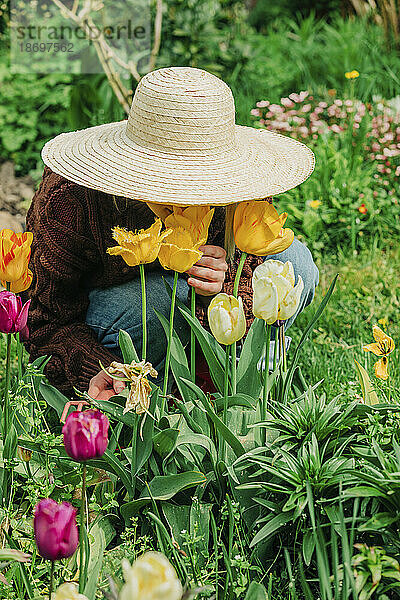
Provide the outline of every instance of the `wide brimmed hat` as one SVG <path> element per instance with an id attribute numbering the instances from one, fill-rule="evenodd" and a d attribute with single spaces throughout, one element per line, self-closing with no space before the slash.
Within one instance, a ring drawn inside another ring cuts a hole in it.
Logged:
<path id="1" fill-rule="evenodd" d="M 229 87 L 217 77 L 201 69 L 186 67 L 170 67 L 154 71 L 143 77 L 137 87 L 128 119 L 59 135 L 45 144 L 42 153 L 43 160 L 53 171 L 78 184 L 110 194 L 146 202 L 187 205 L 196 204 L 226 205 L 242 201 L 263 199 L 289 190 L 306 180 L 314 169 L 314 156 L 311 150 L 296 140 L 270 131 L 235 125 L 235 111 L 233 95 Z"/>

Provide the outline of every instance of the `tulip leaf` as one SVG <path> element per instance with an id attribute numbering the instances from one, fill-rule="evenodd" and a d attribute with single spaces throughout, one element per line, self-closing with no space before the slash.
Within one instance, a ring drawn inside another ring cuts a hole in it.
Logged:
<path id="1" fill-rule="evenodd" d="M 135 418 L 135 414 L 131 412 L 123 413 L 124 407 L 110 400 L 117 398 L 123 399 L 124 405 L 126 401 L 126 397 L 122 396 L 112 396 L 109 401 L 99 400 L 89 400 L 92 406 L 99 409 L 112 417 L 116 420 L 133 428 Z"/>
<path id="2" fill-rule="evenodd" d="M 203 328 L 197 318 L 193 319 L 192 315 L 188 312 L 180 308 L 182 314 L 192 329 L 200 345 L 202 351 L 209 367 L 210 374 L 213 382 L 219 391 L 222 393 L 224 384 L 224 376 L 225 354 L 222 348 L 210 333 Z"/>
<path id="3" fill-rule="evenodd" d="M 256 410 L 256 401 L 251 395 L 239 393 L 228 397 L 227 396 L 228 408 L 239 407 L 247 408 L 252 410 Z M 223 397 L 220 395 L 216 396 L 214 401 L 217 412 L 221 412 L 223 409 Z"/>
<path id="4" fill-rule="evenodd" d="M 291 364 L 286 376 L 283 389 L 281 402 L 285 403 L 291 386 L 295 370 L 298 363 L 300 351 L 313 330 L 317 322 L 321 316 L 333 293 L 339 275 L 337 274 L 332 281 L 328 290 L 313 316 L 305 328 L 303 332 L 300 340 L 293 353 Z"/>
<path id="5" fill-rule="evenodd" d="M 104 461 L 108 464 L 106 465 L 111 467 L 112 472 L 119 476 L 127 491 L 129 496 L 132 497 L 134 493 L 130 478 L 130 472 L 126 469 L 121 461 L 112 453 L 106 450 L 102 458 L 102 462 Z M 88 461 L 90 465 L 92 461 Z"/>
<path id="6" fill-rule="evenodd" d="M 238 392 L 244 392 L 256 398 L 260 395 L 262 384 L 261 377 L 257 367 L 265 345 L 265 322 L 261 319 L 256 318 L 253 322 L 245 339 L 237 367 L 237 388 Z"/>
<path id="7" fill-rule="evenodd" d="M 142 436 L 137 436 L 136 441 L 136 447 L 135 451 L 136 455 L 136 464 L 134 473 L 137 475 L 142 467 L 147 461 L 152 453 L 153 443 L 154 419 L 150 416 L 154 415 L 156 407 L 158 403 L 159 393 L 159 388 L 155 388 L 152 393 L 150 400 L 149 410 L 150 415 L 147 414 L 143 427 Z M 144 418 L 144 414 L 143 416 L 140 418 Z"/>
<path id="8" fill-rule="evenodd" d="M 177 474 L 160 476 L 155 477 L 149 482 L 148 487 L 144 488 L 139 499 L 132 501 L 121 506 L 121 513 L 127 523 L 130 518 L 138 513 L 142 507 L 148 504 L 153 500 L 169 500 L 178 493 L 195 486 L 202 484 L 206 481 L 205 475 L 198 471 L 190 471 Z"/>
<path id="9" fill-rule="evenodd" d="M 95 600 L 95 596 L 97 588 L 99 574 L 102 566 L 104 553 L 106 546 L 106 539 L 105 534 L 101 526 L 96 522 L 91 528 L 88 534 L 90 550 L 90 555 L 88 565 L 88 574 L 87 581 L 85 586 L 84 593 L 87 596 L 88 600 Z"/>
<path id="10" fill-rule="evenodd" d="M 195 384 L 188 380 L 183 380 L 183 382 L 196 392 L 199 400 L 203 404 L 208 416 L 220 434 L 229 445 L 237 457 L 238 457 L 245 453 L 245 449 L 239 440 L 217 415 L 213 409 L 212 406 L 204 392 Z"/>
<path id="11" fill-rule="evenodd" d="M 267 600 L 267 593 L 265 587 L 261 584 L 257 582 L 253 581 L 252 581 L 247 591 L 245 598 L 245 600 Z"/>
<path id="12" fill-rule="evenodd" d="M 368 373 L 360 363 L 355 360 L 356 370 L 357 368 L 357 375 L 361 386 L 363 398 L 366 405 L 371 406 L 379 403 L 379 399 L 373 387 Z"/>
<path id="13" fill-rule="evenodd" d="M 179 448 L 181 446 L 188 446 L 197 445 L 207 450 L 210 455 L 213 462 L 216 463 L 217 459 L 217 452 L 214 444 L 211 439 L 207 436 L 202 434 L 192 433 L 187 434 L 183 434 L 177 438 L 176 448 Z"/>
<path id="14" fill-rule="evenodd" d="M 42 380 L 39 386 L 39 391 L 42 396 L 48 405 L 52 407 L 57 413 L 60 418 L 64 408 L 65 404 L 70 400 L 61 393 L 58 389 L 46 382 Z M 76 408 L 71 407 L 72 411 Z"/>
<path id="15" fill-rule="evenodd" d="M 185 386 L 181 385 L 181 378 L 189 379 L 191 378 L 186 355 L 184 348 L 175 330 L 173 329 L 171 345 L 171 356 L 170 365 L 177 385 L 182 398 L 186 401 L 191 401 L 193 398 L 193 392 Z M 155 309 L 154 310 L 164 329 L 167 339 L 169 334 L 169 322 L 164 315 Z"/>
<path id="16" fill-rule="evenodd" d="M 127 331 L 121 329 L 119 332 L 118 342 L 120 347 L 121 352 L 123 357 L 124 363 L 130 364 L 132 361 L 139 362 L 139 359 L 131 337 Z"/>
<path id="17" fill-rule="evenodd" d="M 269 520 L 258 532 L 254 537 L 250 544 L 250 549 L 256 545 L 262 541 L 265 541 L 272 536 L 275 532 L 286 524 L 293 519 L 293 510 L 290 511 L 282 512 L 276 515 Z"/>
<path id="18" fill-rule="evenodd" d="M 179 429 L 168 428 L 159 432 L 154 436 L 153 441 L 154 448 L 159 455 L 164 458 L 170 454 L 175 448 L 177 439 L 179 435 Z"/>

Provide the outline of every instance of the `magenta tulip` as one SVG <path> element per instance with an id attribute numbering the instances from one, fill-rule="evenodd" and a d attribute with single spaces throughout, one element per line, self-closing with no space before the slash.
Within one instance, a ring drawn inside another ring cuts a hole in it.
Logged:
<path id="1" fill-rule="evenodd" d="M 72 412 L 68 417 L 62 430 L 65 450 L 70 457 L 79 462 L 83 462 L 94 458 L 98 458 L 102 456 L 107 448 L 108 438 L 109 421 L 106 415 L 96 410 L 88 410 L 83 412 L 77 411 Z"/>
<path id="2" fill-rule="evenodd" d="M 36 506 L 34 518 L 34 530 L 36 545 L 41 556 L 46 559 L 53 561 L 69 557 L 76 551 L 78 544 L 78 531 L 76 519 L 76 509 L 66 501 L 60 504 L 53 500 L 48 498 L 40 501 Z"/>
<path id="3" fill-rule="evenodd" d="M 31 300 L 29 300 L 23 305 L 20 297 L 9 291 L 0 291 L 0 331 L 7 334 L 19 332 L 24 339 L 27 339 L 29 334 L 27 322 L 29 307 Z"/>

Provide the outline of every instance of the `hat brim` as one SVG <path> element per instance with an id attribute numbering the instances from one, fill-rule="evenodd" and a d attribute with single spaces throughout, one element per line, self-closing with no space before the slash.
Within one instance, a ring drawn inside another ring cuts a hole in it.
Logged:
<path id="1" fill-rule="evenodd" d="M 126 134 L 126 120 L 68 133 L 62 133 L 45 144 L 42 151 L 43 162 L 56 173 L 80 185 L 114 195 L 145 202 L 187 205 L 196 204 L 225 205 L 248 200 L 258 200 L 279 194 L 295 187 L 305 181 L 314 169 L 315 161 L 313 152 L 305 145 L 292 138 L 270 131 L 235 125 L 235 148 L 213 155 L 191 155 L 190 150 L 184 155 L 161 152 L 134 143 Z"/>

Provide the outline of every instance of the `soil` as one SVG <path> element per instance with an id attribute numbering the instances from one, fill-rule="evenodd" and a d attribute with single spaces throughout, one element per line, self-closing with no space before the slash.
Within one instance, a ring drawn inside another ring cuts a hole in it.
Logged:
<path id="1" fill-rule="evenodd" d="M 0 164 L 0 230 L 4 228 L 8 228 L 17 232 L 25 229 L 25 215 L 34 193 L 34 183 L 32 178 L 28 175 L 20 177 L 16 177 L 13 163 L 9 161 Z"/>

